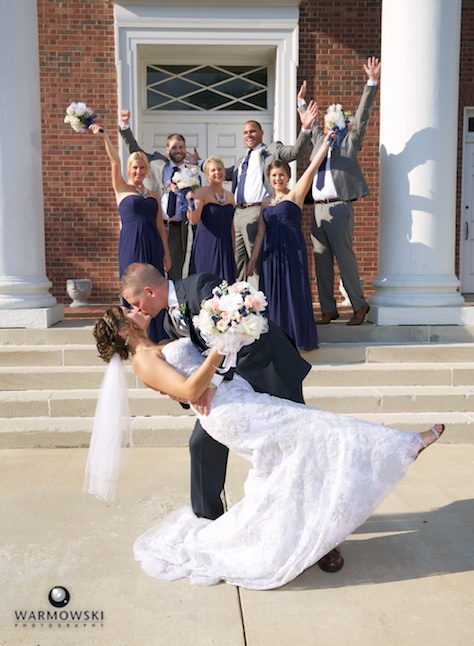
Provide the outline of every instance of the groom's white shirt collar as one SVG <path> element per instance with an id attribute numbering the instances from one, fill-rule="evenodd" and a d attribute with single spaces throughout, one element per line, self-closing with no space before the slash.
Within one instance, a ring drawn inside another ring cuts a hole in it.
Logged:
<path id="1" fill-rule="evenodd" d="M 174 284 L 172 280 L 168 280 L 168 309 L 178 306 L 179 304 Z"/>

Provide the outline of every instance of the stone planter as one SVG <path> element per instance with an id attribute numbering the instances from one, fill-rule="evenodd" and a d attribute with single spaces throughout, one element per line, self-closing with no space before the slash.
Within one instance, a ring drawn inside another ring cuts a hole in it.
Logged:
<path id="1" fill-rule="evenodd" d="M 74 308 L 81 307 L 85 307 L 89 305 L 88 300 L 92 290 L 92 283 L 90 279 L 68 279 L 66 282 L 66 289 L 67 293 L 72 300 L 70 307 Z"/>

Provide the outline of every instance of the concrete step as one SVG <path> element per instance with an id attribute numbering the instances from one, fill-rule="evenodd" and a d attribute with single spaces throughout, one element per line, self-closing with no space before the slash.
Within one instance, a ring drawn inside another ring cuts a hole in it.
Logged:
<path id="1" fill-rule="evenodd" d="M 466 386 L 415 386 L 408 389 L 404 387 L 338 386 L 340 387 L 305 387 L 304 392 L 305 400 L 308 405 L 343 414 L 416 413 L 433 411 L 444 412 L 474 412 L 474 389 Z M 94 415 L 99 392 L 96 388 L 86 390 L 46 390 L 6 391 L 0 392 L 0 418 L 43 417 L 57 418 L 72 417 L 90 417 Z M 186 411 L 178 403 L 147 388 L 129 388 L 130 411 L 132 416 L 182 416 L 192 415 L 192 411 Z"/>
<path id="2" fill-rule="evenodd" d="M 437 363 L 474 362 L 474 344 L 438 344 L 382 345 L 354 344 L 323 344 L 316 350 L 302 353 L 305 359 L 313 365 L 368 363 Z M 37 367 L 56 366 L 104 366 L 103 362 L 98 356 L 95 345 L 89 342 L 88 344 L 69 343 L 65 344 L 24 344 L 0 345 L 0 367 L 39 366 Z"/>
<path id="3" fill-rule="evenodd" d="M 384 345 L 399 344 L 435 344 L 442 343 L 453 344 L 474 342 L 474 326 L 438 325 L 415 325 L 377 326 L 367 322 L 359 326 L 347 326 L 343 320 L 339 320 L 327 325 L 318 325 L 318 335 L 320 344 L 328 343 L 363 344 L 380 344 Z M 0 329 L 0 344 L 37 344 L 89 344 L 93 342 L 92 331 L 96 320 L 65 320 L 47 329 Z"/>
<path id="4" fill-rule="evenodd" d="M 357 385 L 362 386 L 403 386 L 410 387 L 423 385 L 428 386 L 474 386 L 474 363 L 455 362 L 451 363 L 440 363 L 430 362 L 409 364 L 401 363 L 321 364 L 313 365 L 304 382 L 304 386 L 332 386 L 336 387 Z M 0 391 L 53 390 L 99 388 L 106 367 L 102 362 L 99 366 L 24 366 L 0 367 Z M 139 386 L 138 380 L 134 375 L 128 363 L 126 369 L 128 384 L 130 388 Z"/>
<path id="5" fill-rule="evenodd" d="M 93 422 L 93 417 L 69 418 L 55 418 L 23 417 L 21 418 L 0 418 L 0 448 L 72 448 L 89 446 Z M 435 423 L 445 423 L 447 430 L 439 441 L 445 443 L 472 443 L 474 435 L 474 413 L 446 412 L 433 411 L 428 413 L 402 413 L 352 414 L 353 417 L 395 428 L 418 432 L 428 429 Z M 132 418 L 132 432 L 135 446 L 166 447 L 174 447 L 187 446 L 195 421 L 193 416 L 153 416 Z"/>

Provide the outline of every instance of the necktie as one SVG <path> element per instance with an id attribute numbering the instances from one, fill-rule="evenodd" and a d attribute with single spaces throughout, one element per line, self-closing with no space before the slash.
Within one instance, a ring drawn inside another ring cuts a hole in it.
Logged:
<path id="1" fill-rule="evenodd" d="M 318 169 L 318 172 L 316 182 L 316 187 L 319 191 L 320 190 L 324 187 L 325 181 L 325 172 L 327 160 L 327 155 L 326 155 L 320 165 Z"/>
<path id="2" fill-rule="evenodd" d="M 170 218 L 176 216 L 176 211 L 177 195 L 173 192 L 168 193 L 168 199 L 167 214 Z M 172 170 L 171 179 L 172 180 L 175 173 L 179 171 L 179 167 L 174 166 Z"/>
<path id="3" fill-rule="evenodd" d="M 190 337 L 190 332 L 187 320 L 183 313 L 181 311 L 180 306 L 176 306 L 169 309 L 168 312 L 171 321 L 178 335 L 182 337 L 183 336 Z"/>
<path id="4" fill-rule="evenodd" d="M 248 168 L 249 161 L 250 155 L 253 150 L 249 149 L 245 158 L 242 163 L 240 176 L 238 180 L 237 193 L 236 201 L 238 205 L 243 205 L 245 202 L 244 192 L 246 176 Z"/>

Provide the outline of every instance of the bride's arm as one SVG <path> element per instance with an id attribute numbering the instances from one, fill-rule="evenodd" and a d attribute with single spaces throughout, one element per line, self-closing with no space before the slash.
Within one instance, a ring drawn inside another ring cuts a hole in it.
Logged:
<path id="1" fill-rule="evenodd" d="M 222 359 L 222 355 L 215 351 L 211 351 L 201 366 L 190 376 L 186 377 L 177 371 L 162 358 L 158 352 L 143 351 L 136 354 L 132 361 L 133 370 L 137 375 L 148 387 L 184 401 L 195 401 L 206 391 L 216 370 Z"/>

